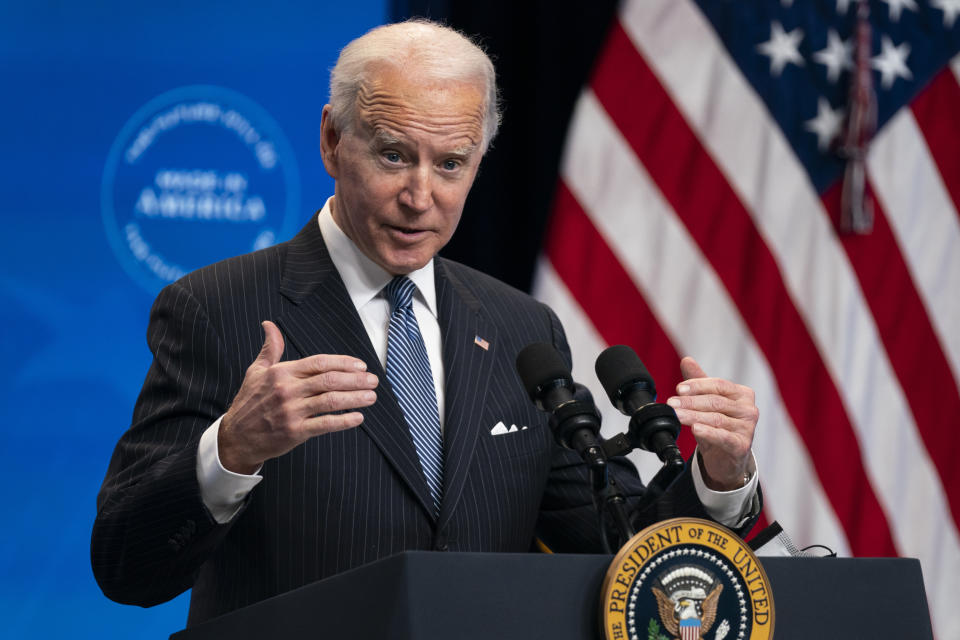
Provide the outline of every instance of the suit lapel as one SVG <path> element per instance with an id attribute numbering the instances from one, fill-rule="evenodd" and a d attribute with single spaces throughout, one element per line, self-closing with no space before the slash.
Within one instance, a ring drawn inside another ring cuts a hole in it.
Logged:
<path id="1" fill-rule="evenodd" d="M 446 411 L 444 431 L 444 495 L 438 525 L 441 529 L 450 517 L 463 490 L 479 434 L 483 427 L 482 422 L 490 374 L 497 347 L 495 327 L 483 317 L 481 304 L 465 285 L 456 278 L 442 260 L 437 259 L 435 264 L 438 312 L 442 336 L 442 348 L 446 380 L 445 391 Z M 489 349 L 485 349 L 474 343 L 477 336 L 489 341 Z"/>
<path id="2" fill-rule="evenodd" d="M 304 357 L 320 353 L 352 355 L 365 361 L 370 372 L 378 376 L 380 383 L 376 402 L 370 407 L 361 410 L 365 417 L 361 427 L 375 443 L 427 512 L 432 514 L 432 501 L 414 445 L 400 407 L 396 401 L 379 360 L 340 276 L 331 260 L 315 217 L 290 241 L 281 284 L 281 293 L 292 302 L 277 321 L 286 337 Z"/>

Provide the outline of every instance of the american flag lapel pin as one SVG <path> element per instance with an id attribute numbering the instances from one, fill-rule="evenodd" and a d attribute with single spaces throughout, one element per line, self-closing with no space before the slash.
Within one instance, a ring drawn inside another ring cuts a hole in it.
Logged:
<path id="1" fill-rule="evenodd" d="M 485 350 L 489 350 L 490 345 L 488 341 L 484 339 L 477 335 L 474 340 L 474 344 L 480 347 Z"/>

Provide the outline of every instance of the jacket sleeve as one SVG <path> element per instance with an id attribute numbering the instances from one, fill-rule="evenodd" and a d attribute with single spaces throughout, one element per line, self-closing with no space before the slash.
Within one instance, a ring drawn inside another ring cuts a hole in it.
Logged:
<path id="1" fill-rule="evenodd" d="M 91 560 L 95 578 L 106 596 L 118 602 L 148 606 L 167 601 L 191 587 L 197 571 L 229 529 L 230 525 L 218 525 L 202 503 L 195 466 L 199 439 L 205 429 L 225 411 L 243 376 L 227 363 L 223 342 L 214 330 L 204 309 L 185 287 L 175 282 L 161 292 L 152 308 L 147 340 L 154 357 L 135 407 L 132 424 L 116 446 L 97 500 L 97 513 L 91 538 Z"/>

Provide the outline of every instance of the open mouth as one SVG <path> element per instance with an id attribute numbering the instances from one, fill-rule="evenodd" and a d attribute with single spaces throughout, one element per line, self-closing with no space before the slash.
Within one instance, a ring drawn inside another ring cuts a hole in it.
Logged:
<path id="1" fill-rule="evenodd" d="M 399 226 L 389 225 L 388 228 L 391 234 L 397 237 L 413 240 L 422 237 L 428 233 L 426 230 Z"/>

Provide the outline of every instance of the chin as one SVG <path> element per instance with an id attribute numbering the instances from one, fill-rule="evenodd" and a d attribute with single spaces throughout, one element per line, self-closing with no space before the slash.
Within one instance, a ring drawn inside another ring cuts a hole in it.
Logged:
<path id="1" fill-rule="evenodd" d="M 381 264 L 387 271 L 395 275 L 404 275 L 424 267 L 433 258 L 433 254 L 413 255 L 395 255 L 385 257 Z"/>
<path id="2" fill-rule="evenodd" d="M 408 261 L 385 261 L 381 263 L 381 266 L 390 273 L 394 275 L 405 275 L 411 272 L 419 269 L 426 265 L 429 260 L 420 262 Z"/>

